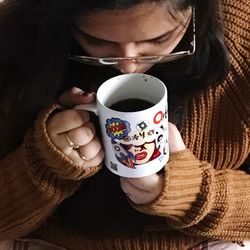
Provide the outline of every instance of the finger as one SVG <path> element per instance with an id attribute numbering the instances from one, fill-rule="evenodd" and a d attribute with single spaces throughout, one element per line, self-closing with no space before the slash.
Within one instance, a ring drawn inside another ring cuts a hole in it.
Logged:
<path id="1" fill-rule="evenodd" d="M 136 188 L 141 190 L 144 191 L 149 192 L 159 190 L 161 190 L 162 186 L 162 175 L 154 174 L 149 176 L 138 178 L 127 178 L 127 182 L 129 183 Z"/>
<path id="2" fill-rule="evenodd" d="M 140 192 L 145 192 L 147 191 L 143 190 L 137 188 L 129 182 L 128 183 L 128 178 L 120 177 L 120 184 L 123 191 L 126 195 L 129 195 L 134 194 L 139 191 Z"/>
<path id="3" fill-rule="evenodd" d="M 63 93 L 59 99 L 59 102 L 62 106 L 67 107 L 72 107 L 79 104 L 85 104 L 89 103 L 94 102 L 95 98 L 95 94 L 94 92 L 88 93 L 90 92 L 86 92 L 79 88 L 75 87 L 74 87 Z"/>
<path id="4" fill-rule="evenodd" d="M 92 141 L 95 136 L 95 130 L 94 126 L 92 122 L 88 122 L 88 123 L 81 127 L 59 134 L 58 134 L 52 138 L 54 144 L 62 151 L 67 155 L 71 155 L 71 151 L 75 149 L 73 145 L 77 146 L 80 147 L 87 144 Z M 73 144 L 72 146 L 71 143 Z"/>
<path id="5" fill-rule="evenodd" d="M 83 161 L 82 166 L 87 167 L 94 167 L 99 165 L 103 162 L 104 156 L 104 151 L 102 147 L 101 148 L 97 155 L 93 158 L 89 160 L 85 161 Z"/>
<path id="6" fill-rule="evenodd" d="M 121 187 L 123 191 L 129 199 L 135 203 L 136 204 L 140 204 L 145 203 L 153 198 L 150 192 L 144 191 L 140 189 L 135 188 L 135 186 L 131 185 L 132 184 L 128 182 L 126 178 L 120 178 Z"/>
<path id="7" fill-rule="evenodd" d="M 88 160 L 89 160 L 93 159 L 96 155 L 96 153 L 100 151 L 102 147 L 102 146 L 98 138 L 96 136 L 91 142 L 83 146 L 78 149 L 79 154 Z"/>
<path id="8" fill-rule="evenodd" d="M 87 122 L 89 123 L 84 124 L 84 126 L 79 127 L 69 131 L 67 133 L 69 137 L 73 143 L 80 146 L 80 147 L 85 145 L 91 142 L 95 136 L 95 128 L 93 123 L 91 122 Z M 61 134 L 61 136 L 64 136 L 64 134 Z M 67 144 L 70 146 L 68 143 Z"/>
<path id="9" fill-rule="evenodd" d="M 81 153 L 77 150 L 72 150 L 70 154 L 66 156 L 72 160 L 72 161 L 81 166 L 86 167 L 93 167 L 97 166 L 101 164 L 104 158 L 104 151 L 102 147 L 101 147 L 99 151 L 96 151 L 96 154 L 92 159 L 88 160 L 82 159 L 86 156 L 81 155 Z"/>
<path id="10" fill-rule="evenodd" d="M 48 132 L 52 137 L 56 136 L 56 135 L 73 129 L 84 125 L 85 124 L 90 121 L 90 116 L 88 112 L 82 110 L 78 110 L 68 109 L 70 110 L 65 110 L 61 112 L 59 112 L 55 114 L 50 118 L 49 119 L 47 123 L 47 128 Z"/>
<path id="11" fill-rule="evenodd" d="M 169 124 L 169 144 L 170 152 L 172 153 L 180 151 L 186 149 L 186 147 L 184 143 L 180 133 L 176 126 L 174 124 L 170 123 Z"/>
<path id="12" fill-rule="evenodd" d="M 121 177 L 120 179 L 121 185 L 122 190 L 126 193 L 130 200 L 137 204 L 144 204 L 152 201 L 157 198 L 162 191 L 163 187 L 164 180 L 163 175 L 154 174 L 152 175 L 147 177 L 139 178 L 125 178 Z"/>

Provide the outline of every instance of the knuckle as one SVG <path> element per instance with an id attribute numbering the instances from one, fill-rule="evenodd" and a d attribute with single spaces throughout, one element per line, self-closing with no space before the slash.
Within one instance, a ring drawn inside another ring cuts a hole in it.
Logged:
<path id="1" fill-rule="evenodd" d="M 96 135 L 92 141 L 91 140 L 92 147 L 96 148 L 98 151 L 99 152 L 101 148 L 101 143 L 98 137 Z"/>
<path id="2" fill-rule="evenodd" d="M 90 122 L 84 127 L 86 128 L 85 131 L 86 135 L 91 138 L 93 139 L 95 135 L 95 127 L 93 123 L 91 122 Z"/>
<path id="3" fill-rule="evenodd" d="M 84 111 L 81 111 L 72 109 L 69 109 L 62 111 L 55 114 L 54 117 L 55 122 L 62 125 L 74 122 L 76 124 L 82 125 L 83 124 L 89 121 L 90 117 L 88 112 Z"/>
<path id="4" fill-rule="evenodd" d="M 91 164 L 89 165 L 93 166 L 97 166 L 100 165 L 103 161 L 104 157 L 104 153 L 103 150 L 100 150 L 98 154 L 97 153 L 96 157 L 91 160 Z"/>
<path id="5" fill-rule="evenodd" d="M 90 114 L 86 111 L 78 110 L 70 109 L 72 110 L 68 110 L 69 116 L 67 116 L 66 120 L 71 119 L 73 121 L 74 121 L 80 124 L 84 124 L 90 120 Z"/>
<path id="6" fill-rule="evenodd" d="M 82 90 L 81 89 L 76 87 L 72 87 L 72 88 L 67 90 L 59 97 L 58 102 L 65 107 L 70 107 L 74 106 L 76 102 L 74 97 L 78 94 L 82 92 Z"/>
<path id="7" fill-rule="evenodd" d="M 93 123 L 91 122 L 87 123 L 83 128 L 83 137 L 86 139 L 84 140 L 92 141 L 95 136 L 95 128 Z"/>
<path id="8" fill-rule="evenodd" d="M 102 148 L 101 144 L 97 138 L 94 139 L 88 144 L 83 148 L 85 148 L 84 153 L 87 158 L 92 159 L 96 157 L 98 157 L 98 155 L 100 152 L 100 151 Z"/>
<path id="9" fill-rule="evenodd" d="M 57 131 L 57 128 L 60 127 L 61 116 L 63 115 L 60 114 L 61 112 L 54 114 L 49 117 L 46 123 L 46 127 L 49 134 L 49 135 L 53 135 L 54 137 L 55 133 L 54 131 Z"/>
<path id="10" fill-rule="evenodd" d="M 98 154 L 97 156 L 98 160 L 98 164 L 100 164 L 104 159 L 104 151 L 105 150 L 101 149 Z"/>

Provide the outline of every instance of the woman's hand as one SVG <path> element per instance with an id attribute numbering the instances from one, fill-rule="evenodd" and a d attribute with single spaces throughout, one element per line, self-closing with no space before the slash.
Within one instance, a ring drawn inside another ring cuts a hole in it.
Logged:
<path id="1" fill-rule="evenodd" d="M 64 107 L 69 108 L 67 109 L 56 113 L 51 116 L 47 123 L 47 130 L 50 137 L 55 146 L 60 150 L 73 161 L 77 164 L 86 167 L 90 167 L 99 165 L 103 160 L 104 156 L 104 152 L 100 142 L 96 135 L 95 130 L 94 124 L 90 120 L 90 116 L 87 111 L 77 110 L 72 109 L 75 105 L 82 104 L 86 104 L 95 101 L 95 95 L 92 93 L 87 93 L 78 88 L 74 87 L 68 91 L 63 94 L 59 99 L 59 103 Z"/>
<path id="2" fill-rule="evenodd" d="M 162 190 L 164 182 L 163 176 L 158 174 L 154 174 L 146 177 L 138 178 L 127 178 L 121 177 L 120 179 L 121 187 L 124 192 L 128 197 L 128 198 L 136 204 L 144 204 L 149 203 L 156 199 L 160 194 Z M 178 130 L 174 124 L 169 123 L 169 141 L 170 153 L 177 152 L 185 149 L 186 147 Z"/>

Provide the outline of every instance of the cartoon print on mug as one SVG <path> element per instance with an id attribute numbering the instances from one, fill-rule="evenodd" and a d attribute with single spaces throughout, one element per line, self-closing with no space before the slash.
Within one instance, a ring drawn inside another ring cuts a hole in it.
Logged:
<path id="1" fill-rule="evenodd" d="M 111 119 L 107 119 L 106 122 L 105 126 L 107 135 L 113 139 L 113 140 L 116 139 L 120 140 L 127 136 L 131 130 L 131 127 L 129 122 L 124 120 L 119 119 L 121 118 L 116 118 L 112 117 Z"/>
<path id="2" fill-rule="evenodd" d="M 129 168 L 135 168 L 135 163 L 134 165 L 135 159 L 135 158 L 133 154 L 127 150 L 126 151 L 125 147 L 118 142 L 114 140 L 112 140 L 112 147 L 115 154 L 117 160 L 121 163 Z"/>
<path id="3" fill-rule="evenodd" d="M 133 156 L 133 155 L 125 150 L 116 140 L 120 140 L 127 137 L 127 136 L 131 130 L 130 125 L 130 123 L 124 120 L 119 119 L 121 118 L 116 118 L 112 117 L 111 119 L 107 119 L 106 122 L 105 126 L 107 135 L 111 138 L 112 148 L 115 154 L 117 160 L 124 165 L 132 169 L 134 165 L 132 160 Z"/>
<path id="4" fill-rule="evenodd" d="M 152 140 L 154 141 L 144 143 L 139 145 L 129 144 L 131 145 L 122 144 L 121 142 L 121 146 L 126 149 L 127 153 L 133 155 L 133 157 L 131 158 L 134 164 L 135 165 L 139 165 L 144 164 L 148 162 L 153 160 L 161 155 L 161 153 L 159 150 L 156 146 L 156 140 Z"/>
<path id="5" fill-rule="evenodd" d="M 163 155 L 167 155 L 169 154 L 168 133 L 168 110 L 166 105 L 165 109 L 166 108 L 162 118 L 162 123 L 160 127 L 162 130 L 162 132 L 156 132 L 160 134 L 157 139 L 157 147 L 160 148 Z"/>
<path id="6" fill-rule="evenodd" d="M 144 120 L 136 124 L 134 131 L 131 130 L 131 125 L 129 122 L 116 118 L 107 119 L 105 127 L 106 127 L 106 132 L 109 137 L 111 137 L 112 147 L 115 154 L 116 159 L 121 163 L 129 168 L 136 168 L 135 166 L 141 165 L 151 161 L 159 157 L 163 154 L 166 154 L 165 143 L 167 140 L 164 135 L 167 128 L 166 111 L 160 111 L 155 114 L 151 120 L 152 127 L 148 121 Z"/>

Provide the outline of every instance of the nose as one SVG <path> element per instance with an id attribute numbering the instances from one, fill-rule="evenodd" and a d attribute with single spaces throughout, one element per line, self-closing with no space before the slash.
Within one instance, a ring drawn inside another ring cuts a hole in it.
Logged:
<path id="1" fill-rule="evenodd" d="M 125 44 L 120 44 L 119 49 L 119 56 L 122 57 L 133 57 L 138 56 L 138 51 L 135 43 L 127 43 Z M 136 61 L 132 60 L 124 60 L 120 62 L 117 67 L 122 73 L 132 73 L 136 72 L 138 65 Z"/>
<path id="2" fill-rule="evenodd" d="M 121 61 L 117 67 L 122 73 L 127 74 L 131 73 L 135 73 L 137 69 L 137 65 L 138 66 L 136 62 L 130 61 L 123 61 L 122 63 Z"/>

